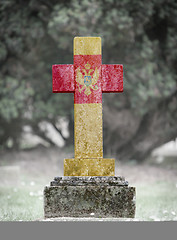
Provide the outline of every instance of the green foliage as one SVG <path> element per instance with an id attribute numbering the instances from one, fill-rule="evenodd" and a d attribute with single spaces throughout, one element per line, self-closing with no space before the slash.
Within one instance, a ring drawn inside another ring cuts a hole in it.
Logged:
<path id="1" fill-rule="evenodd" d="M 55 123 L 58 116 L 65 116 L 69 118 L 72 114 L 73 110 L 73 97 L 68 94 L 52 94 L 51 77 L 51 65 L 57 63 L 72 63 L 73 39 L 74 36 L 101 36 L 103 45 L 103 63 L 123 63 L 125 72 L 124 79 L 124 88 L 126 92 L 126 103 L 122 100 L 115 97 L 104 96 L 104 100 L 107 105 L 112 105 L 117 109 L 123 109 L 125 105 L 129 106 L 130 110 L 142 116 L 146 113 L 162 99 L 170 95 L 176 87 L 177 75 L 176 67 L 177 51 L 176 21 L 177 11 L 177 4 L 174 0 L 170 1 L 161 0 L 145 1 L 140 0 L 136 1 L 127 0 L 121 1 L 105 0 L 105 1 L 98 0 L 48 1 L 38 1 L 34 0 L 22 1 L 11 0 L 13 1 L 2 1 L 0 4 L 0 61 L 1 65 L 0 86 L 0 139 L 2 146 L 6 141 L 6 136 L 11 134 L 9 126 L 14 124 L 14 120 L 20 119 L 22 125 L 27 122 L 33 125 L 37 124 L 42 120 L 48 120 Z"/>
<path id="2" fill-rule="evenodd" d="M 34 95 L 34 90 L 30 86 L 26 86 L 26 85 L 25 81 L 20 81 L 9 76 L 10 77 L 5 78 L 5 81 L 0 81 L 1 95 L 2 99 L 0 103 L 0 110 L 2 118 L 3 118 L 7 121 L 11 121 L 11 119 L 19 118 L 26 107 L 29 98 Z"/>
<path id="3" fill-rule="evenodd" d="M 156 104 L 158 100 L 167 96 L 171 93 L 176 86 L 176 70 L 172 69 L 172 64 L 175 59 L 170 55 L 174 51 L 174 56 L 177 56 L 175 44 L 175 13 L 177 13 L 177 6 L 173 0 L 170 5 L 164 1 L 153 1 L 149 2 L 136 1 L 136 4 L 131 1 L 104 1 L 104 5 L 102 1 L 83 1 L 73 0 L 70 5 L 59 4 L 55 6 L 53 13 L 48 25 L 49 33 L 54 40 L 60 39 L 58 43 L 59 48 L 69 49 L 70 53 L 72 50 L 71 42 L 74 35 L 85 36 L 93 35 L 94 36 L 101 36 L 103 41 L 103 58 L 104 62 L 123 62 L 125 67 L 125 88 L 130 96 L 130 104 L 133 110 L 136 108 L 137 113 L 143 114 L 151 108 L 152 104 Z M 156 32 L 156 25 L 162 28 L 162 32 Z M 168 26 L 168 22 L 171 22 L 171 26 Z M 162 57 L 165 53 L 165 59 Z M 166 32 L 163 37 L 163 32 Z"/>

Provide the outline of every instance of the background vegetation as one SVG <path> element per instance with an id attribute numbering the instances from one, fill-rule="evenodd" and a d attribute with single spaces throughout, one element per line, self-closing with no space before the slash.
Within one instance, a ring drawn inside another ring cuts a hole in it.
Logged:
<path id="1" fill-rule="evenodd" d="M 153 149 L 177 137 L 177 36 L 176 32 L 177 20 L 177 2 L 173 0 L 153 0 L 149 1 L 137 0 L 62 0 L 0 0 L 0 7 L 0 221 L 31 220 L 43 220 L 43 189 L 54 177 L 63 175 L 63 159 L 72 157 L 70 146 L 73 146 L 73 94 L 52 94 L 52 64 L 62 64 L 73 63 L 73 37 L 78 36 L 102 36 L 103 64 L 119 63 L 124 65 L 124 93 L 118 94 L 103 94 L 104 151 L 105 155 L 113 157 L 115 155 L 118 160 L 129 160 L 128 163 L 116 161 L 116 175 L 124 175 L 131 185 L 136 187 L 136 220 L 156 221 L 161 220 L 177 220 L 177 209 L 176 205 L 177 193 L 177 172 L 176 157 L 164 161 L 160 158 L 150 163 L 136 164 L 136 160 L 140 162 L 146 158 Z M 26 150 L 22 150 L 22 139 L 26 126 L 34 134 L 45 140 L 50 147 L 57 143 L 48 134 L 45 126 L 41 127 L 44 122 L 50 124 L 64 140 L 66 148 L 63 150 L 55 147 Z M 64 132 L 61 124 L 63 119 L 68 123 L 69 138 Z"/>
<path id="2" fill-rule="evenodd" d="M 106 154 L 118 155 L 120 159 L 136 159 L 140 161 L 147 157 L 152 149 L 177 137 L 177 52 L 177 37 L 176 33 L 177 19 L 177 4 L 175 0 L 158 0 L 146 1 L 138 0 L 134 1 L 128 0 L 119 1 L 113 0 L 75 0 L 71 1 L 43 0 L 9 0 L 0 2 L 0 127 L 0 140 L 1 148 L 9 148 L 9 138 L 11 142 L 11 147 L 18 148 L 23 130 L 26 125 L 30 126 L 33 132 L 47 141 L 52 145 L 56 143 L 47 137 L 45 130 L 41 129 L 39 122 L 44 121 L 50 122 L 66 141 L 66 146 L 73 143 L 73 94 L 52 94 L 51 65 L 57 63 L 72 63 L 72 44 L 74 36 L 101 36 L 103 48 L 103 63 L 120 63 L 124 65 L 124 94 L 104 94 L 103 98 L 104 142 L 104 150 Z M 70 138 L 66 140 L 57 121 L 63 117 L 69 121 Z"/>

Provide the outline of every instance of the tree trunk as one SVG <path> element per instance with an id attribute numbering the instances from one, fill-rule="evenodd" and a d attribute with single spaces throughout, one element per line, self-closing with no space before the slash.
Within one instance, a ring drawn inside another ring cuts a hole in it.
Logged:
<path id="1" fill-rule="evenodd" d="M 67 147 L 75 145 L 74 144 L 74 117 L 71 113 L 68 118 L 69 122 L 68 129 L 70 136 L 66 139 L 65 140 L 65 146 Z"/>
<path id="2" fill-rule="evenodd" d="M 135 159 L 140 162 L 146 159 L 154 148 L 158 147 L 163 144 L 171 140 L 176 138 L 177 134 L 177 126 L 176 122 L 177 116 L 177 90 L 172 94 L 160 102 L 143 116 L 142 118 L 136 118 L 132 112 L 128 111 L 129 116 L 128 120 L 126 119 L 128 116 L 124 109 L 117 114 L 122 118 L 126 120 L 119 124 L 117 128 L 113 128 L 108 121 L 106 123 L 107 127 L 107 131 L 105 135 L 104 147 L 106 148 L 106 155 L 111 153 L 116 155 L 118 159 L 123 160 Z M 106 115 L 105 119 L 107 119 L 109 113 L 109 119 L 115 118 L 115 113 L 107 109 L 105 110 Z M 132 122 L 134 127 L 127 125 L 127 121 Z M 112 151 L 108 151 L 110 147 Z"/>

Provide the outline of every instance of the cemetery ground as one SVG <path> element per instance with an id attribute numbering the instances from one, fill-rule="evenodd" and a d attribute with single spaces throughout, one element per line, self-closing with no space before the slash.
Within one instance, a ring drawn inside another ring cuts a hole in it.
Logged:
<path id="1" fill-rule="evenodd" d="M 39 147 L 35 149 L 16 152 L 11 151 L 5 152 L 0 151 L 0 221 L 38 221 L 42 220 L 44 215 L 43 210 L 43 194 L 44 186 L 49 184 L 55 176 L 63 176 L 63 160 L 73 156 L 68 150 L 61 150 L 58 148 L 49 148 Z M 125 177 L 130 186 L 136 186 L 136 210 L 135 221 L 177 221 L 177 158 L 157 162 L 153 159 L 145 162 L 141 164 L 137 164 L 135 160 L 124 163 L 117 161 L 116 164 L 116 175 Z"/>

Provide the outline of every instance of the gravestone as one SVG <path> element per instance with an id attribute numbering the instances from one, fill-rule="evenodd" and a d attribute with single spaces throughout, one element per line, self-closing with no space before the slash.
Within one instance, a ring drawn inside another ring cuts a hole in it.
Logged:
<path id="1" fill-rule="evenodd" d="M 135 215 L 135 187 L 128 187 L 128 183 L 123 177 L 115 176 L 115 159 L 111 158 L 103 158 L 103 141 L 102 118 L 102 93 L 119 92 L 123 92 L 123 66 L 118 64 L 112 65 L 108 65 L 102 64 L 101 49 L 101 38 L 97 37 L 74 37 L 74 64 L 58 65 L 53 65 L 52 69 L 53 85 L 53 92 L 58 93 L 65 93 L 67 92 L 74 93 L 74 126 L 75 148 L 75 158 L 71 159 L 64 159 L 64 176 L 54 178 L 50 185 L 45 187 L 44 192 L 44 213 L 46 218 L 61 217 L 116 217 L 133 218 Z"/>

